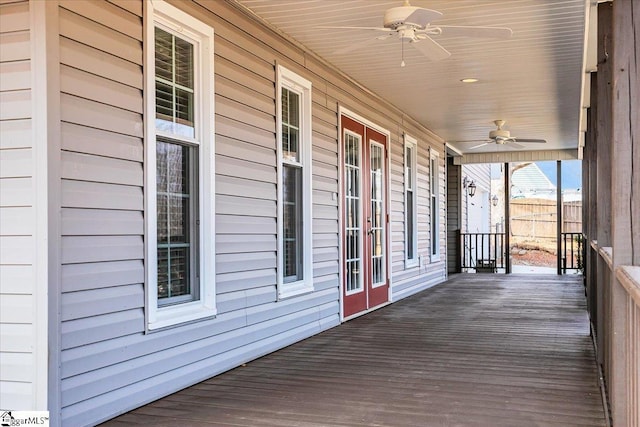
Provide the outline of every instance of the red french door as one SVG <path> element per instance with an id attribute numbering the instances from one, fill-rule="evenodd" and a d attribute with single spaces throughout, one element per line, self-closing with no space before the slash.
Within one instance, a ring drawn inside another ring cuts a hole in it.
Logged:
<path id="1" fill-rule="evenodd" d="M 343 316 L 347 317 L 360 313 L 387 302 L 389 285 L 387 267 L 388 246 L 387 203 L 387 140 L 386 136 L 350 118 L 341 116 L 342 152 L 342 212 Z"/>

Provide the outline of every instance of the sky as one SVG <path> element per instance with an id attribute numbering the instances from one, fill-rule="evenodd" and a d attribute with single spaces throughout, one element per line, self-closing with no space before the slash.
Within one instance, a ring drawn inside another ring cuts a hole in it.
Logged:
<path id="1" fill-rule="evenodd" d="M 562 186 L 563 190 L 570 190 L 581 189 L 582 185 L 582 180 L 581 176 L 582 172 L 581 168 L 582 164 L 581 160 L 570 160 L 568 161 L 562 161 Z M 535 162 L 540 169 L 549 179 L 553 184 L 557 186 L 556 167 L 556 161 L 545 161 L 541 162 Z M 492 164 L 492 178 L 500 177 L 500 168 L 501 164 Z"/>
<path id="2" fill-rule="evenodd" d="M 577 189 L 582 187 L 582 181 L 581 174 L 582 172 L 580 160 L 562 161 L 562 186 L 563 190 L 572 189 Z M 548 177 L 553 184 L 557 186 L 556 167 L 556 161 L 546 161 L 544 162 L 536 162 L 541 171 Z"/>

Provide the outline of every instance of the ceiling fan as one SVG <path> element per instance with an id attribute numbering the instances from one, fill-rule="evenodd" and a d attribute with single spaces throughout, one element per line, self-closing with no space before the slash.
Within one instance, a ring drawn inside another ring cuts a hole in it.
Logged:
<path id="1" fill-rule="evenodd" d="M 519 149 L 525 148 L 525 146 L 519 143 L 546 143 L 547 141 L 543 139 L 519 138 L 513 137 L 510 135 L 510 131 L 502 129 L 506 121 L 503 120 L 495 120 L 494 123 L 497 127 L 497 129 L 490 131 L 488 140 L 450 141 L 454 143 L 477 142 L 482 142 L 482 143 L 469 148 L 470 150 L 479 148 L 490 144 L 494 144 L 502 145 L 509 144 L 509 145 Z"/>
<path id="2" fill-rule="evenodd" d="M 384 15 L 384 27 L 321 26 L 317 28 L 330 29 L 348 29 L 381 32 L 382 34 L 374 38 L 351 44 L 334 52 L 338 54 L 348 53 L 376 40 L 384 40 L 392 37 L 399 38 L 402 42 L 406 40 L 421 53 L 430 60 L 437 61 L 447 58 L 452 54 L 431 37 L 441 35 L 475 37 L 483 37 L 505 39 L 512 35 L 512 29 L 501 27 L 433 25 L 430 22 L 443 16 L 441 12 L 424 8 L 411 6 L 408 0 L 405 0 L 403 6 L 388 9 Z M 401 66 L 405 66 L 403 60 Z"/>

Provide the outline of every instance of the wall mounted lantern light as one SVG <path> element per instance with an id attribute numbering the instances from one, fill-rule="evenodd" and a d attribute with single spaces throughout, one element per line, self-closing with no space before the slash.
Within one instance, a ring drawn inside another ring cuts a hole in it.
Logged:
<path id="1" fill-rule="evenodd" d="M 493 195 L 493 197 L 491 199 L 492 206 L 496 207 L 498 204 L 498 200 L 499 202 L 497 195 Z"/>
<path id="2" fill-rule="evenodd" d="M 466 188 L 469 196 L 472 197 L 475 195 L 476 189 L 476 185 L 474 181 L 473 180 L 469 180 L 466 176 L 463 179 L 463 188 Z"/>
<path id="3" fill-rule="evenodd" d="M 476 189 L 476 185 L 474 181 L 471 181 L 468 185 L 467 190 L 470 197 L 472 197 L 475 195 Z"/>

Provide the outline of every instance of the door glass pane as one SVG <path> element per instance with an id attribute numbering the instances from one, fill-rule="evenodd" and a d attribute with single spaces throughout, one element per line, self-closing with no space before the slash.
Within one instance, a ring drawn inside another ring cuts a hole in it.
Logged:
<path id="1" fill-rule="evenodd" d="M 385 229 L 384 224 L 385 220 L 384 201 L 384 151 L 383 147 L 372 142 L 370 150 L 371 156 L 370 162 L 371 164 L 370 174 L 371 182 L 371 243 L 372 285 L 385 284 Z"/>
<path id="2" fill-rule="evenodd" d="M 361 213 L 360 186 L 360 138 L 349 134 L 345 134 L 344 142 L 345 176 L 344 182 L 345 186 L 345 250 L 346 254 L 345 265 L 346 270 L 345 285 L 347 292 L 356 291 L 362 288 L 360 246 L 361 232 L 362 234 L 360 217 Z"/>

